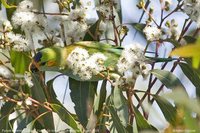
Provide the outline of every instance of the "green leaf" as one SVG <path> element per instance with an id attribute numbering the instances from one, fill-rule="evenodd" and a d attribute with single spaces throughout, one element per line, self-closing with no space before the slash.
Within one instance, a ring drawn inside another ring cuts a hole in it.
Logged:
<path id="1" fill-rule="evenodd" d="M 194 43 L 198 40 L 197 39 L 191 36 L 184 36 L 184 40 L 185 39 L 187 43 Z"/>
<path id="2" fill-rule="evenodd" d="M 107 132 L 107 128 L 105 123 L 109 121 L 111 119 L 108 117 L 104 117 L 106 116 L 101 115 L 101 117 L 99 117 L 99 122 L 98 120 L 99 126 L 95 128 L 101 133 L 102 132 Z M 110 115 L 109 110 L 107 107 L 107 106 L 110 106 L 110 96 L 108 96 L 107 100 L 106 98 L 105 107 L 106 105 L 105 109 L 104 107 L 103 110 L 102 114 L 108 115 L 109 116 Z"/>
<path id="3" fill-rule="evenodd" d="M 172 104 L 170 102 L 163 98 L 159 96 L 155 95 L 153 97 L 156 101 L 158 105 L 163 113 L 163 114 L 165 117 L 165 118 L 170 124 L 175 125 L 176 121 L 176 112 L 177 114 L 176 109 L 173 105 L 172 107 Z"/>
<path id="4" fill-rule="evenodd" d="M 138 23 L 132 23 L 132 25 L 131 23 L 132 27 L 144 35 L 143 30 L 145 28 L 146 24 Z"/>
<path id="5" fill-rule="evenodd" d="M 172 73 L 168 71 L 164 70 L 154 69 L 155 70 L 151 70 L 151 73 L 161 81 L 167 88 L 174 89 L 181 89 L 185 90 L 185 88 L 177 77 Z"/>
<path id="6" fill-rule="evenodd" d="M 32 98 L 40 102 L 41 103 L 43 103 L 47 101 L 46 95 L 45 95 L 44 91 L 45 87 L 44 90 L 41 85 L 43 83 L 41 83 L 37 80 L 41 78 L 38 77 L 40 76 L 36 74 L 32 74 L 33 81 L 34 85 L 31 89 Z M 37 110 L 39 110 L 39 114 L 42 115 L 40 119 L 42 119 L 43 123 L 39 123 L 43 125 L 46 130 L 51 130 L 51 131 L 55 130 L 53 116 L 52 112 L 48 112 L 48 110 L 46 108 L 42 107 L 41 107 Z M 33 125 L 35 122 L 34 120 Z"/>
<path id="7" fill-rule="evenodd" d="M 86 127 L 88 122 L 88 117 L 89 117 L 92 110 L 94 99 L 94 98 L 96 91 L 98 82 L 78 81 L 71 78 L 69 78 L 69 87 L 71 91 L 70 95 L 72 100 L 75 105 L 75 111 L 81 124 L 84 126 L 82 127 Z"/>
<path id="8" fill-rule="evenodd" d="M 162 41 L 168 42 L 172 44 L 176 47 L 180 47 L 181 46 L 179 42 L 173 39 L 166 39 Z"/>
<path id="9" fill-rule="evenodd" d="M 9 121 L 9 114 L 8 116 L 2 117 L 0 117 L 0 131 L 12 131 L 12 127 Z"/>
<path id="10" fill-rule="evenodd" d="M 11 62 L 12 65 L 15 71 L 15 73 L 20 74 L 24 74 L 24 72 L 29 70 L 29 65 L 31 61 L 31 59 L 29 57 L 30 53 L 26 52 L 20 52 L 11 50 L 10 52 Z"/>
<path id="11" fill-rule="evenodd" d="M 196 88 L 196 94 L 200 99 L 200 79 L 197 72 L 191 67 L 189 67 L 191 66 L 185 63 L 181 63 L 179 64 L 182 70 L 185 75 L 186 77 L 187 75 L 187 77 L 193 84 Z"/>
<path id="12" fill-rule="evenodd" d="M 27 116 L 21 121 L 19 122 L 21 123 L 18 123 L 16 131 L 19 131 L 16 133 L 21 133 L 23 129 L 25 129 L 27 126 L 32 120 L 33 119 L 29 116 Z"/>
<path id="13" fill-rule="evenodd" d="M 191 57 L 193 59 L 193 63 L 192 63 L 194 68 L 198 68 L 200 63 L 200 51 L 199 53 L 200 49 L 200 38 L 198 38 L 196 42 L 191 44 L 180 47 L 173 50 L 170 55 L 173 56 L 175 56 L 188 57 L 186 58 Z"/>
<path id="14" fill-rule="evenodd" d="M 7 102 L 2 106 L 0 112 L 1 110 L 0 115 L 0 131 L 2 131 L 6 130 L 4 131 L 9 130 L 7 131 L 11 130 L 11 127 L 13 126 L 10 125 L 9 118 L 10 115 L 14 110 L 16 104 L 12 102 Z M 10 94 L 13 95 L 12 91 L 11 94 L 9 91 L 9 96 Z"/>
<path id="15" fill-rule="evenodd" d="M 114 106 L 108 106 L 110 114 L 111 114 L 113 122 L 114 127 L 115 127 L 118 132 L 119 133 L 126 133 L 127 132 L 126 129 L 121 122 L 120 118 L 118 116 L 117 111 L 116 111 Z"/>
<path id="16" fill-rule="evenodd" d="M 134 106 L 134 111 L 137 127 L 139 132 L 140 131 L 144 130 L 151 131 L 158 131 L 158 130 L 147 122 L 147 121 L 137 108 Z"/>
<path id="17" fill-rule="evenodd" d="M 200 51 L 199 53 L 200 49 L 200 45 L 194 44 L 190 44 L 192 45 L 187 45 L 177 48 L 171 52 L 171 55 L 174 56 L 175 55 L 183 57 L 193 57 L 200 56 Z"/>
<path id="18" fill-rule="evenodd" d="M 89 30 L 85 35 L 83 40 L 86 41 L 96 41 L 97 38 L 94 38 L 95 34 L 96 36 L 97 29 L 99 26 L 101 20 L 100 19 L 92 25 L 89 29 Z M 89 32 L 90 32 L 90 33 L 89 34 Z M 92 35 L 93 35 L 93 36 L 92 37 Z"/>
<path id="19" fill-rule="evenodd" d="M 51 80 L 50 80 L 47 82 L 48 92 L 50 99 L 51 104 L 56 104 L 62 107 L 63 108 L 65 108 L 61 102 L 57 99 L 57 96 L 55 92 L 53 87 L 53 83 L 56 77 L 54 78 Z M 75 119 L 77 119 L 76 115 L 72 114 L 67 110 L 65 110 L 69 112 L 68 113 L 72 115 L 74 118 Z"/>
<path id="20" fill-rule="evenodd" d="M 73 117 L 74 116 L 70 116 L 72 115 L 63 107 L 57 104 L 50 104 L 54 112 L 56 112 L 60 117 L 62 121 L 63 121 L 71 127 L 77 132 L 81 132 L 79 128 L 77 123 Z"/>
<path id="21" fill-rule="evenodd" d="M 147 58 L 154 62 L 170 62 L 174 60 L 177 60 L 177 58 L 162 58 L 154 57 L 150 57 L 146 56 L 146 58 Z"/>
<path id="22" fill-rule="evenodd" d="M 127 101 L 122 92 L 122 89 L 117 87 L 117 86 L 113 89 L 113 93 L 111 98 L 112 98 L 114 106 L 116 110 L 120 120 L 124 127 L 127 127 L 128 123 L 128 118 L 129 118 L 128 114 L 129 114 Z"/>
<path id="23" fill-rule="evenodd" d="M 102 110 L 104 102 L 105 102 L 106 98 L 107 91 L 106 90 L 106 86 L 107 82 L 108 81 L 104 80 L 101 86 L 100 92 L 96 99 L 95 100 L 94 107 L 94 111 L 97 116 L 99 116 Z"/>
<path id="24" fill-rule="evenodd" d="M 185 109 L 184 112 L 184 120 L 183 118 L 186 128 L 192 131 L 199 132 L 200 132 L 200 128 L 199 127 L 200 125 L 197 118 L 192 117 L 191 113 L 193 113 L 189 110 Z"/>
<path id="25" fill-rule="evenodd" d="M 106 99 L 106 86 L 107 82 L 108 81 L 104 80 L 101 86 L 100 92 L 98 96 L 97 94 L 94 101 L 94 104 L 93 109 L 89 118 L 89 121 L 88 121 L 86 129 L 90 131 L 91 131 L 95 128 L 100 116 L 100 115 L 103 110 L 103 105 Z"/>
<path id="26" fill-rule="evenodd" d="M 172 93 L 164 94 L 163 97 L 167 99 L 172 99 L 175 103 L 180 105 L 186 108 L 192 112 L 194 112 L 198 114 L 200 117 L 200 101 L 197 99 L 190 99 L 185 91 L 180 89 L 176 89 L 175 91 L 174 89 Z"/>
<path id="27" fill-rule="evenodd" d="M 119 22 L 122 23 L 122 13 L 121 0 L 116 0 L 118 1 L 118 5 L 117 3 L 115 9 L 116 10 L 119 18 Z"/>
<path id="28" fill-rule="evenodd" d="M 6 0 L 1 0 L 1 2 L 5 8 L 16 8 L 18 6 L 12 5 L 8 5 Z"/>
<path id="29" fill-rule="evenodd" d="M 48 90 L 49 98 L 51 99 L 49 99 L 51 103 L 58 104 L 58 105 L 62 105 L 58 99 L 57 100 L 57 96 L 55 92 L 53 87 L 53 83 L 55 79 L 51 79 L 53 80 L 49 80 L 47 83 Z"/>

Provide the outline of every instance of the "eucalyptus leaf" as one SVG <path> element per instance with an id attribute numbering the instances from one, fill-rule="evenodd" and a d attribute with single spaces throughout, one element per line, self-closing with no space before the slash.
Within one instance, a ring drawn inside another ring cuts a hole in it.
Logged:
<path id="1" fill-rule="evenodd" d="M 24 74 L 24 72 L 29 70 L 29 65 L 31 61 L 30 56 L 29 58 L 30 53 L 26 52 L 20 52 L 11 50 L 10 53 L 11 63 L 15 71 L 15 73 L 22 74 Z"/>
<path id="2" fill-rule="evenodd" d="M 174 106 L 168 101 L 166 99 L 156 95 L 153 96 L 153 97 L 156 101 L 162 112 L 165 117 L 165 118 L 170 124 L 175 125 L 176 121 L 176 113 L 177 115 L 176 107 Z"/>
<path id="3" fill-rule="evenodd" d="M 63 121 L 75 130 L 76 133 L 81 132 L 79 127 L 78 124 L 73 117 L 74 116 L 70 116 L 72 115 L 63 107 L 57 104 L 51 104 L 51 106 L 54 112 L 56 112 L 59 116 L 62 121 Z"/>
<path id="4" fill-rule="evenodd" d="M 168 38 L 168 39 L 163 40 L 163 41 L 168 42 L 172 44 L 176 47 L 180 47 L 181 46 L 180 42 L 177 41 L 173 39 Z"/>
<path id="5" fill-rule="evenodd" d="M 171 52 L 171 56 L 179 56 L 188 58 L 192 58 L 193 59 L 192 63 L 194 68 L 198 69 L 197 68 L 199 67 L 200 63 L 200 54 L 199 52 L 200 48 L 200 44 L 199 46 L 200 42 L 200 38 L 198 38 L 196 42 L 195 40 L 195 43 L 190 44 L 183 46 L 180 47 L 175 49 Z"/>
<path id="6" fill-rule="evenodd" d="M 42 83 L 37 80 L 40 79 L 39 75 L 35 74 L 32 74 L 33 81 L 34 85 L 31 89 L 32 98 L 40 102 L 41 103 L 43 103 L 47 101 L 47 98 L 44 91 L 45 88 L 42 88 L 45 86 L 41 86 Z M 41 124 L 43 125 L 46 130 L 55 131 L 54 122 L 53 116 L 52 112 L 50 112 L 45 108 L 40 106 L 39 111 L 39 115 L 43 115 L 40 118 L 42 122 L 42 123 L 40 121 L 40 125 Z M 36 120 L 32 123 L 34 124 Z"/>
<path id="7" fill-rule="evenodd" d="M 183 118 L 184 122 L 184 123 L 187 129 L 192 130 L 190 131 L 200 132 L 200 127 L 199 129 L 200 123 L 199 125 L 198 119 L 197 119 L 193 117 L 192 117 L 191 113 L 193 113 L 189 110 L 185 109 L 184 114 L 184 120 Z"/>
<path id="8" fill-rule="evenodd" d="M 12 111 L 13 112 L 16 105 L 15 103 L 11 102 L 6 102 L 1 108 L 0 113 L 1 111 L 0 116 L 0 131 L 5 131 L 3 130 L 7 131 L 5 130 L 11 131 L 11 127 L 12 127 L 9 121 L 9 117 L 11 113 L 12 115 Z"/>
<path id="9" fill-rule="evenodd" d="M 112 117 L 113 124 L 116 129 L 118 133 L 127 133 L 127 130 L 126 129 L 121 122 L 120 118 L 118 116 L 117 111 L 116 111 L 114 106 L 109 106 L 108 109 L 109 107 L 109 111 Z"/>
<path id="10" fill-rule="evenodd" d="M 195 43 L 195 42 L 197 39 L 191 36 L 184 36 L 183 38 L 185 39 L 187 43 Z"/>
<path id="11" fill-rule="evenodd" d="M 186 77 L 187 75 L 187 77 L 193 84 L 196 88 L 196 94 L 200 99 L 200 79 L 198 74 L 189 64 L 183 63 L 181 63 L 179 64 L 182 70 L 185 75 Z"/>
<path id="12" fill-rule="evenodd" d="M 73 103 L 75 104 L 75 111 L 81 124 L 86 128 L 88 121 L 88 119 L 92 110 L 94 99 L 94 98 L 96 91 L 98 82 L 79 81 L 69 78 L 69 87 L 71 91 L 70 95 Z"/>
<path id="13" fill-rule="evenodd" d="M 5 8 L 16 8 L 18 6 L 14 5 L 9 5 L 6 0 L 1 0 L 1 2 Z"/>
<path id="14" fill-rule="evenodd" d="M 23 130 L 24 129 L 26 128 L 28 124 L 32 121 L 32 118 L 29 116 L 26 117 L 21 121 L 20 122 L 17 126 L 17 130 L 16 128 L 17 133 L 21 133 Z"/>
<path id="15" fill-rule="evenodd" d="M 145 28 L 146 24 L 138 23 L 132 23 L 131 26 L 142 34 L 143 34 L 144 37 L 143 29 Z"/>
<path id="16" fill-rule="evenodd" d="M 158 130 L 147 122 L 147 121 L 137 108 L 134 106 L 134 110 L 135 118 L 137 126 L 138 131 L 155 131 L 153 132 L 157 131 L 158 131 Z"/>
<path id="17" fill-rule="evenodd" d="M 3 131 L 1 132 L 6 131 L 10 131 L 8 132 L 12 131 L 12 127 L 9 121 L 9 115 L 2 117 L 0 117 L 0 131 Z"/>
<path id="18" fill-rule="evenodd" d="M 106 86 L 107 82 L 105 79 L 102 83 L 99 95 L 96 95 L 94 102 L 94 104 L 93 109 L 89 118 L 89 120 L 87 124 L 87 127 L 86 127 L 88 131 L 92 131 L 95 128 L 98 121 L 101 113 L 102 113 L 103 109 L 103 105 L 106 99 Z"/>
<path id="19" fill-rule="evenodd" d="M 164 98 L 173 100 L 176 103 L 174 104 L 178 104 L 182 106 L 191 111 L 197 113 L 200 117 L 200 103 L 199 99 L 195 98 L 197 99 L 193 99 L 189 98 L 189 97 L 185 91 L 180 89 L 178 89 L 174 90 L 172 93 L 164 94 L 163 96 Z"/>
<path id="20" fill-rule="evenodd" d="M 103 108 L 103 105 L 106 99 L 106 93 L 107 95 L 106 86 L 107 82 L 105 79 L 102 83 L 101 87 L 100 92 L 95 101 L 94 107 L 94 111 L 97 116 L 99 116 Z"/>
<path id="21" fill-rule="evenodd" d="M 113 104 L 117 112 L 119 118 L 124 127 L 127 127 L 128 123 L 128 118 L 129 118 L 128 114 L 129 114 L 128 108 L 128 104 L 127 101 L 122 92 L 122 89 L 117 86 L 113 89 L 113 93 L 111 99 L 112 97 L 113 103 Z"/>
<path id="22" fill-rule="evenodd" d="M 155 70 L 151 70 L 151 73 L 159 79 L 167 88 L 174 89 L 181 89 L 185 90 L 185 88 L 177 77 L 172 73 L 168 71 L 164 70 L 154 69 Z"/>

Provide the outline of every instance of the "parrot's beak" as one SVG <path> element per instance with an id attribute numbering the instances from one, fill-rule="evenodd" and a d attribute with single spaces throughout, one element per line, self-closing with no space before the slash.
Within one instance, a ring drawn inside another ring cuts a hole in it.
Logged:
<path id="1" fill-rule="evenodd" d="M 38 72 L 39 70 L 39 65 L 34 61 L 32 61 L 29 67 L 29 70 L 32 72 Z"/>

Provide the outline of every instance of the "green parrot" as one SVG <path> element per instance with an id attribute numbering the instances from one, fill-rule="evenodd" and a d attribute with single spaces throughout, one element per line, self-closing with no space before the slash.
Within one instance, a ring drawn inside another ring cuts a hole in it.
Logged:
<path id="1" fill-rule="evenodd" d="M 99 42 L 89 41 L 80 41 L 82 42 L 77 42 L 73 44 L 69 45 L 65 47 L 61 47 L 55 46 L 41 49 L 33 58 L 32 62 L 30 66 L 30 70 L 33 72 L 42 71 L 55 71 L 60 72 L 76 80 L 82 81 L 80 80 L 82 80 L 78 74 L 74 74 L 72 68 L 69 67 L 69 64 L 67 64 L 67 59 L 72 52 L 73 51 L 77 48 L 80 48 L 86 50 L 90 56 L 94 55 L 96 53 L 101 53 L 105 55 L 106 59 L 107 60 L 103 61 L 103 65 L 106 69 L 103 70 L 105 71 L 101 71 L 101 74 L 92 75 L 92 77 L 88 80 L 91 81 L 96 81 L 104 79 L 111 75 L 115 76 L 117 75 L 121 76 L 117 69 L 117 64 L 121 56 L 124 49 L 124 48 L 118 46 L 114 46 L 112 45 Z M 168 58 L 146 57 L 146 62 L 152 63 L 153 62 L 168 62 L 177 59 Z M 149 52 L 147 53 L 151 53 L 153 52 Z"/>
<path id="2" fill-rule="evenodd" d="M 87 50 L 90 56 L 91 55 L 97 53 L 101 53 L 105 55 L 107 58 L 104 62 L 104 66 L 108 69 L 110 70 L 104 72 L 103 72 L 106 76 L 108 72 L 109 71 L 109 73 L 117 73 L 116 69 L 116 65 L 123 49 L 122 47 L 117 47 L 112 45 L 99 42 L 87 41 L 83 41 L 81 42 L 77 42 L 73 44 L 69 45 L 65 47 L 61 47 L 55 46 L 41 49 L 33 58 L 30 68 L 32 72 L 43 71 L 55 71 L 60 72 L 74 79 L 81 81 L 80 77 L 78 75 L 74 75 L 72 71 L 67 64 L 66 60 L 71 52 L 76 48 L 78 47 Z M 92 81 L 97 81 L 103 79 L 103 77 L 99 75 L 95 75 L 89 80 Z"/>

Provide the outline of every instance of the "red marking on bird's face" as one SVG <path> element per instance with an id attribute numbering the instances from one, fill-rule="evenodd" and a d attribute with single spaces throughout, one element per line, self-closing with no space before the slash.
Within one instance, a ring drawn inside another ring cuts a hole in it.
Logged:
<path id="1" fill-rule="evenodd" d="M 56 64 L 56 62 L 54 61 L 48 61 L 47 64 L 48 67 L 55 66 Z"/>

